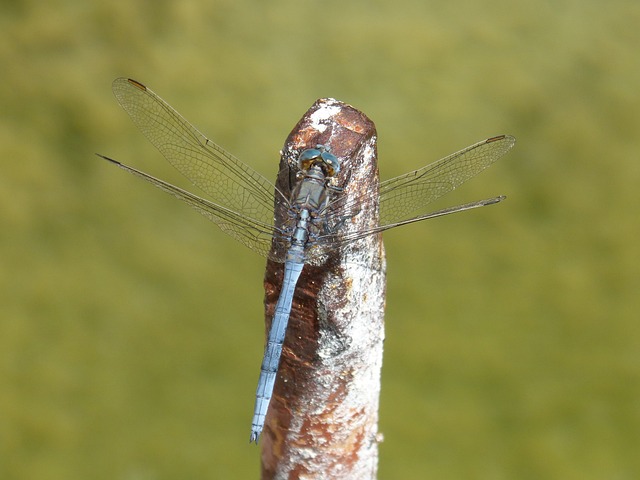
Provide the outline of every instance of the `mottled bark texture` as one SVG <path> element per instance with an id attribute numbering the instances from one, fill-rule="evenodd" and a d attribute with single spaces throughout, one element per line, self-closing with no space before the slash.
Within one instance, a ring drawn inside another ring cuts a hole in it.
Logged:
<path id="1" fill-rule="evenodd" d="M 376 477 L 379 435 L 377 428 L 384 329 L 385 261 L 381 235 L 372 235 L 335 251 L 320 266 L 305 265 L 295 295 L 279 370 L 261 441 L 263 479 L 371 479 Z M 353 107 L 332 99 L 320 99 L 306 113 L 287 138 L 282 154 L 277 186 L 285 194 L 291 193 L 295 179 L 297 155 L 304 149 L 326 144 L 343 163 L 336 184 L 344 189 L 342 203 L 350 204 L 352 199 L 362 199 L 344 212 L 345 221 L 339 227 L 348 231 L 364 230 L 378 223 L 378 174 L 376 152 L 376 131 L 373 122 Z M 268 331 L 282 282 L 283 264 L 268 261 L 265 278 L 265 316 Z"/>

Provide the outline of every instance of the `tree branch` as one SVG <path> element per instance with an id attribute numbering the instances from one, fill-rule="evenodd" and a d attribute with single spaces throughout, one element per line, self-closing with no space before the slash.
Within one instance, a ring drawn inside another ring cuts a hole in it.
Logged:
<path id="1" fill-rule="evenodd" d="M 385 286 L 385 257 L 380 235 L 372 235 L 335 252 L 320 266 L 305 265 L 297 287 L 275 388 L 262 437 L 262 479 L 371 479 L 376 477 L 379 434 L 377 428 L 384 330 L 383 317 Z M 357 197 L 358 212 L 345 212 L 345 221 L 339 228 L 356 231 L 374 227 L 378 221 L 378 179 L 375 126 L 365 115 L 348 105 L 332 99 L 320 99 L 309 109 L 287 138 L 282 154 L 277 186 L 285 194 L 289 194 L 295 182 L 296 160 L 301 150 L 324 144 L 343 162 L 337 182 L 348 205 Z M 282 282 L 283 264 L 268 261 L 265 278 L 265 316 L 268 331 Z M 284 221 L 278 213 L 276 223 Z"/>

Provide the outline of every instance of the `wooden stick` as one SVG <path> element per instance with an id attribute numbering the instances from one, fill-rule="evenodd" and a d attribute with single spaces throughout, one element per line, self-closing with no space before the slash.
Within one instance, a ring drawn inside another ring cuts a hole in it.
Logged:
<path id="1" fill-rule="evenodd" d="M 384 330 L 383 317 L 385 289 L 385 258 L 381 235 L 372 235 L 335 252 L 320 266 L 305 265 L 297 287 L 278 374 L 262 437 L 262 479 L 371 479 L 376 478 L 379 436 L 377 427 Z M 304 149 L 325 145 L 343 162 L 336 186 L 344 188 L 340 196 L 346 196 L 346 203 L 355 198 L 359 198 L 356 211 L 345 212 L 345 221 L 339 228 L 356 231 L 374 227 L 378 221 L 378 178 L 375 125 L 366 116 L 352 107 L 333 99 L 320 99 L 306 113 L 287 138 L 282 154 L 277 185 L 285 194 L 290 193 L 295 181 L 297 155 Z M 268 261 L 265 278 L 265 312 L 268 331 L 282 282 L 283 264 Z M 276 225 L 283 223 L 282 214 L 276 213 Z"/>

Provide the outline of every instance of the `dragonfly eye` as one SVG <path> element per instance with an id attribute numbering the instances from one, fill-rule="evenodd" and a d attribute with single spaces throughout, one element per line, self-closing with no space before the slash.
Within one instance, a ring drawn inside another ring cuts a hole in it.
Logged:
<path id="1" fill-rule="evenodd" d="M 327 151 L 323 151 L 321 155 L 324 165 L 323 169 L 326 175 L 330 177 L 334 177 L 339 173 L 340 169 L 340 163 L 339 159 L 332 154 Z"/>
<path id="2" fill-rule="evenodd" d="M 306 171 L 316 164 L 320 166 L 326 176 L 331 177 L 336 176 L 340 169 L 340 163 L 339 159 L 329 152 L 329 149 L 323 145 L 317 145 L 317 147 L 312 149 L 307 149 L 301 152 L 298 159 L 298 165 L 301 170 Z"/>
<path id="3" fill-rule="evenodd" d="M 321 156 L 323 152 L 318 149 L 307 149 L 302 151 L 298 159 L 298 167 L 302 170 L 308 170 L 312 167 L 314 163 L 316 163 Z"/>

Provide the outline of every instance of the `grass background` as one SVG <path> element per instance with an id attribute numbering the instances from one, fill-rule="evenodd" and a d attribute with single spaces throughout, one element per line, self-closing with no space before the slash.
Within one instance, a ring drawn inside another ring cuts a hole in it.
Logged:
<path id="1" fill-rule="evenodd" d="M 404 173 L 488 136 L 507 132 L 519 138 L 515 149 L 495 166 L 433 207 L 501 194 L 510 198 L 499 206 L 403 228 L 385 235 L 388 263 L 387 329 L 381 410 L 380 478 L 497 479 L 637 479 L 640 475 L 639 181 L 640 83 L 640 4 L 632 0 L 594 1 L 340 1 L 281 0 L 90 2 L 5 1 L 0 12 L 0 333 L 0 479 L 149 479 L 258 478 L 259 454 L 247 441 L 263 338 L 262 281 L 264 261 L 230 239 L 184 205 L 97 159 L 92 153 L 102 152 L 174 182 L 181 180 L 120 110 L 109 91 L 112 78 L 128 75 L 149 85 L 209 136 L 269 177 L 274 177 L 280 147 L 292 127 L 317 97 L 332 96 L 357 106 L 377 123 L 382 178 Z"/>

